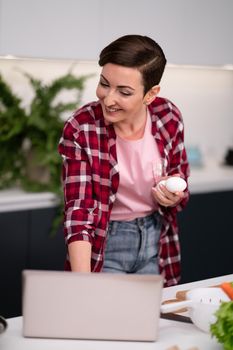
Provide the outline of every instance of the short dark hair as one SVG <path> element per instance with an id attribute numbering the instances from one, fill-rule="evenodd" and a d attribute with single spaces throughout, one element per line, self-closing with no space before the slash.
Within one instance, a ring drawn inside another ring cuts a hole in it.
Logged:
<path id="1" fill-rule="evenodd" d="M 143 81 L 144 89 L 145 94 L 155 85 L 159 84 L 163 74 L 166 63 L 166 58 L 162 49 L 154 40 L 146 36 L 136 35 L 126 35 L 119 38 L 112 42 L 101 51 L 99 58 L 99 65 L 103 66 L 108 63 L 110 63 L 127 67 L 136 68 L 141 72 Z"/>

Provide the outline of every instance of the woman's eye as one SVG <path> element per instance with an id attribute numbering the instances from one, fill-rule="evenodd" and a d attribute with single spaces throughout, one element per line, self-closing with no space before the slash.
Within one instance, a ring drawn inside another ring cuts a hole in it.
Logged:
<path id="1" fill-rule="evenodd" d="M 103 87 L 108 87 L 109 85 L 107 83 L 100 81 L 99 84 Z"/>
<path id="2" fill-rule="evenodd" d="M 132 94 L 130 92 L 124 91 L 120 91 L 120 93 L 124 96 L 131 96 Z"/>

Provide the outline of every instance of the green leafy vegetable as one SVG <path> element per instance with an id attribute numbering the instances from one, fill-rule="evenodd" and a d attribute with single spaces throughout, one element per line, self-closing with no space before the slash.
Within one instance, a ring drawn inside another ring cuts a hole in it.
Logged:
<path id="1" fill-rule="evenodd" d="M 216 337 L 219 343 L 223 344 L 224 350 L 233 350 L 233 301 L 229 301 L 231 302 L 222 302 L 219 308 L 215 314 L 217 318 L 216 323 L 212 324 L 210 328 L 212 335 Z"/>

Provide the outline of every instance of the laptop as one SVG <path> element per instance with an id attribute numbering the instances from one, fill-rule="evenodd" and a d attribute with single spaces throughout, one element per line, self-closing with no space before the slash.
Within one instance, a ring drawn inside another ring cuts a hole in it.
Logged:
<path id="1" fill-rule="evenodd" d="M 158 328 L 162 293 L 163 279 L 160 275 L 119 274 L 103 273 L 80 273 L 64 271 L 24 270 L 22 274 L 23 280 L 23 297 L 22 302 L 23 324 L 23 336 L 28 337 L 106 340 L 137 341 L 156 341 L 158 336 Z"/>

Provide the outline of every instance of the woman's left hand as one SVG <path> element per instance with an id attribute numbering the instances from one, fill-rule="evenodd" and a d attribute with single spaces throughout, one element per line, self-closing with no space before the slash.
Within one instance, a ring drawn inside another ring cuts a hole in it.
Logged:
<path id="1" fill-rule="evenodd" d="M 157 187 L 153 187 L 152 189 L 152 193 L 155 200 L 161 205 L 167 207 L 174 206 L 178 204 L 183 198 L 184 196 L 184 192 L 177 192 L 173 193 L 167 190 L 165 186 L 161 184 L 160 183 L 159 188 Z"/>

